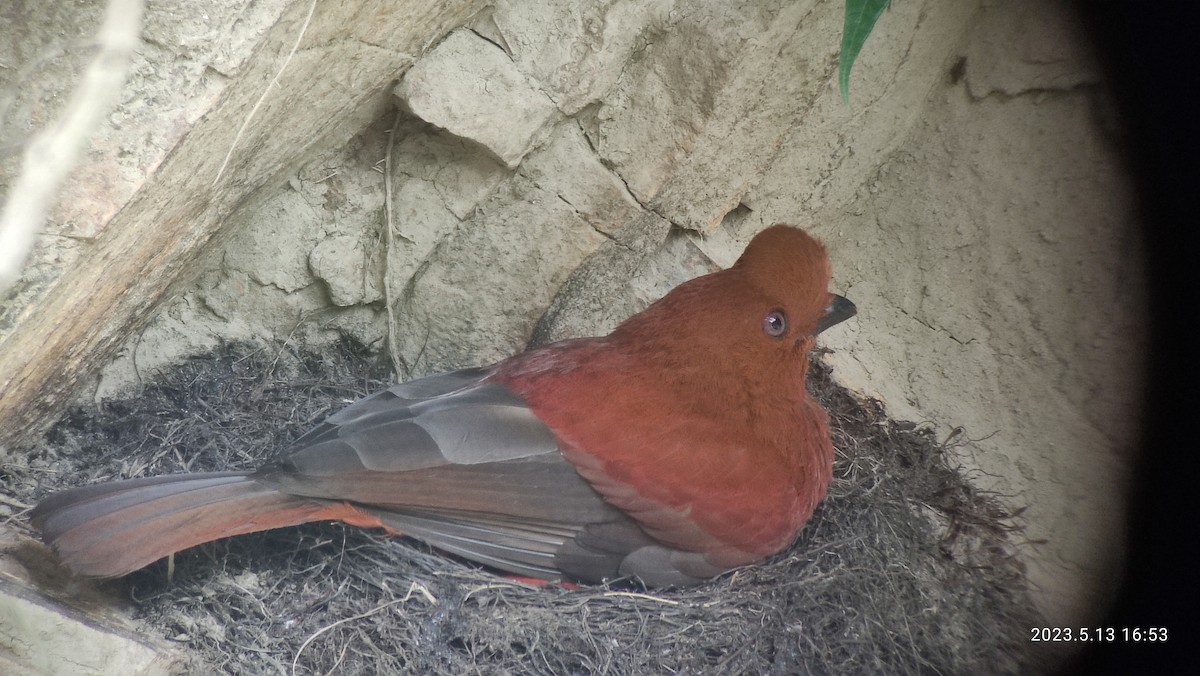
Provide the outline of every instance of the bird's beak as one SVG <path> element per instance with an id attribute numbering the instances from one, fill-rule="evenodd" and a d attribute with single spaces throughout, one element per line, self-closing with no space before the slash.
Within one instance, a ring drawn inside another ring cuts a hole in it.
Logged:
<path id="1" fill-rule="evenodd" d="M 855 304 L 848 299 L 840 295 L 831 293 L 829 304 L 824 315 L 817 324 L 816 333 L 818 334 L 835 325 L 856 315 L 857 311 Z"/>

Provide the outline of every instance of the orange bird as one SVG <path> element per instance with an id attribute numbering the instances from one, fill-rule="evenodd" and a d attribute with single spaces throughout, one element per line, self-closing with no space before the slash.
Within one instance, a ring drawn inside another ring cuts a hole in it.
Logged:
<path id="1" fill-rule="evenodd" d="M 826 494 L 834 460 L 826 413 L 806 391 L 807 357 L 819 332 L 855 314 L 854 304 L 828 290 L 831 269 L 823 245 L 799 229 L 777 224 L 756 235 L 733 267 L 685 282 L 604 337 L 567 340 L 525 352 L 489 367 L 455 371 L 399 384 L 353 403 L 299 438 L 282 459 L 252 472 L 199 473 L 142 478 L 64 490 L 45 499 L 32 511 L 32 521 L 69 567 L 83 575 L 108 577 L 126 574 L 174 552 L 220 538 L 326 519 L 410 535 L 441 549 L 512 574 L 551 580 L 599 581 L 628 575 L 653 586 L 690 584 L 776 553 L 791 543 Z"/>

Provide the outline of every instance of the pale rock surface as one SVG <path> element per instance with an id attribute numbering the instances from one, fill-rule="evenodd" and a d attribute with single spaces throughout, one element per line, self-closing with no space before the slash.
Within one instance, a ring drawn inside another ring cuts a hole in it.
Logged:
<path id="1" fill-rule="evenodd" d="M 540 133 L 558 112 L 553 102 L 521 73 L 501 48 L 469 30 L 461 29 L 455 31 L 410 69 L 396 88 L 396 94 L 405 108 L 416 116 L 459 137 L 473 141 L 488 149 L 510 168 L 516 166 L 539 138 Z"/>
<path id="2" fill-rule="evenodd" d="M 319 156 L 251 208 L 240 211 L 227 228 L 228 238 L 219 246 L 214 246 L 196 266 L 199 273 L 162 307 L 143 332 L 129 341 L 112 364 L 101 372 L 95 397 L 110 397 L 142 383 L 158 369 L 176 362 L 181 354 L 196 354 L 229 340 L 251 341 L 272 336 L 316 343 L 334 339 L 340 332 L 382 349 L 385 332 L 382 309 L 383 269 L 381 214 L 384 204 L 383 174 L 374 168 L 384 157 L 390 120 L 374 124 L 345 146 Z"/>
<path id="3" fill-rule="evenodd" d="M 205 3 L 203 14 L 177 0 L 156 3 L 145 13 L 142 44 L 135 50 L 124 95 L 96 134 L 63 188 L 40 245 L 35 250 L 11 308 L 16 309 L 37 298 L 76 257 L 79 244 L 99 235 L 113 215 L 129 202 L 198 119 L 212 107 L 249 58 L 260 37 L 268 31 L 288 5 L 287 0 L 215 0 Z M 0 25 L 0 184 L 8 185 L 18 169 L 22 146 L 29 135 L 57 117 L 93 53 L 88 47 L 99 25 L 105 2 L 86 0 L 82 2 L 17 3 L 4 10 L 4 20 Z M 5 334 L 4 313 L 0 309 L 0 339 Z"/>
<path id="4" fill-rule="evenodd" d="M 111 674 L 134 676 L 164 676 L 189 672 L 200 665 L 191 662 L 185 653 L 158 636 L 146 636 L 139 625 L 126 617 L 127 603 L 95 583 L 72 578 L 64 573 L 45 548 L 24 536 L 6 532 L 0 534 L 0 673 L 17 675 L 34 674 L 52 674 L 56 676 L 103 676 Z"/>
<path id="5" fill-rule="evenodd" d="M 1136 229 L 1131 186 L 1116 151 L 1115 135 L 1094 66 L 1073 25 L 1062 21 L 1061 8 L 1041 3 L 997 3 L 984 12 L 964 50 L 963 79 L 936 89 L 913 131 L 860 188 L 850 205 L 830 205 L 810 215 L 817 232 L 832 242 L 838 280 L 859 303 L 861 315 L 851 327 L 826 337 L 836 375 L 883 399 L 894 417 L 933 422 L 946 437 L 958 426 L 971 441 L 958 450 L 978 485 L 1025 507 L 1028 544 L 1023 550 L 1037 598 L 1050 626 L 1070 626 L 1092 618 L 1111 601 L 1123 553 L 1125 508 L 1138 429 L 1147 321 L 1143 253 Z M 793 212 L 787 201 L 772 206 L 761 202 L 766 220 Z M 801 162 L 810 149 L 796 146 L 789 151 Z M 1062 58 L 1029 59 L 1045 52 Z M 1020 39 L 995 43 L 998 34 Z"/>
<path id="6" fill-rule="evenodd" d="M 474 361 L 488 364 L 520 350 L 529 340 L 532 328 L 569 275 L 605 240 L 604 234 L 586 220 L 586 212 L 581 212 L 554 190 L 554 181 L 541 185 L 524 171 L 527 164 L 534 176 L 545 176 L 540 167 L 558 162 L 558 169 L 570 172 L 578 191 L 590 188 L 598 201 L 612 192 L 611 177 L 583 154 L 576 166 L 562 166 L 562 144 L 578 148 L 580 131 L 572 122 L 562 123 L 549 142 L 529 156 L 520 171 L 478 206 L 473 214 L 438 245 L 437 249 L 405 284 L 396 306 L 401 360 L 410 375 L 422 375 Z"/>
<path id="7" fill-rule="evenodd" d="M 519 69 L 535 81 L 565 115 L 576 115 L 585 108 L 607 97 L 629 62 L 669 20 L 669 15 L 677 3 L 672 0 L 601 0 L 593 2 L 572 2 L 568 0 L 550 0 L 538 3 L 518 0 L 497 0 L 490 9 L 480 13 L 470 24 L 473 30 L 505 49 Z"/>
<path id="8" fill-rule="evenodd" d="M 382 289 L 374 275 L 367 274 L 370 268 L 367 264 L 373 258 L 361 236 L 347 235 L 334 235 L 317 243 L 309 254 L 308 264 L 313 276 L 326 283 L 331 302 L 338 307 L 343 307 L 373 303 L 383 300 Z M 349 278 L 343 274 L 345 270 L 361 269 L 365 272 L 359 279 Z"/>

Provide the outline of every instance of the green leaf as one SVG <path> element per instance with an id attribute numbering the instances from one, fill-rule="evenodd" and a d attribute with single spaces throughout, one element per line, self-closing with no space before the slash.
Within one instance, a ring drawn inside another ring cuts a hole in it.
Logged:
<path id="1" fill-rule="evenodd" d="M 866 40 L 883 11 L 888 5 L 890 0 L 846 0 L 844 25 L 839 62 L 839 85 L 843 100 L 848 106 L 849 100 L 849 79 L 852 67 Z"/>

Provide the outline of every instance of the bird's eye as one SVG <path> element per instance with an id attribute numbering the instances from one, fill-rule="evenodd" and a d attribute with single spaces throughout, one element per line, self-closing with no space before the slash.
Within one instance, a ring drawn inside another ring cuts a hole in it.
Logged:
<path id="1" fill-rule="evenodd" d="M 762 326 L 764 334 L 773 338 L 781 338 L 787 333 L 788 325 L 786 314 L 781 310 L 776 309 L 769 312 L 764 316 Z"/>

